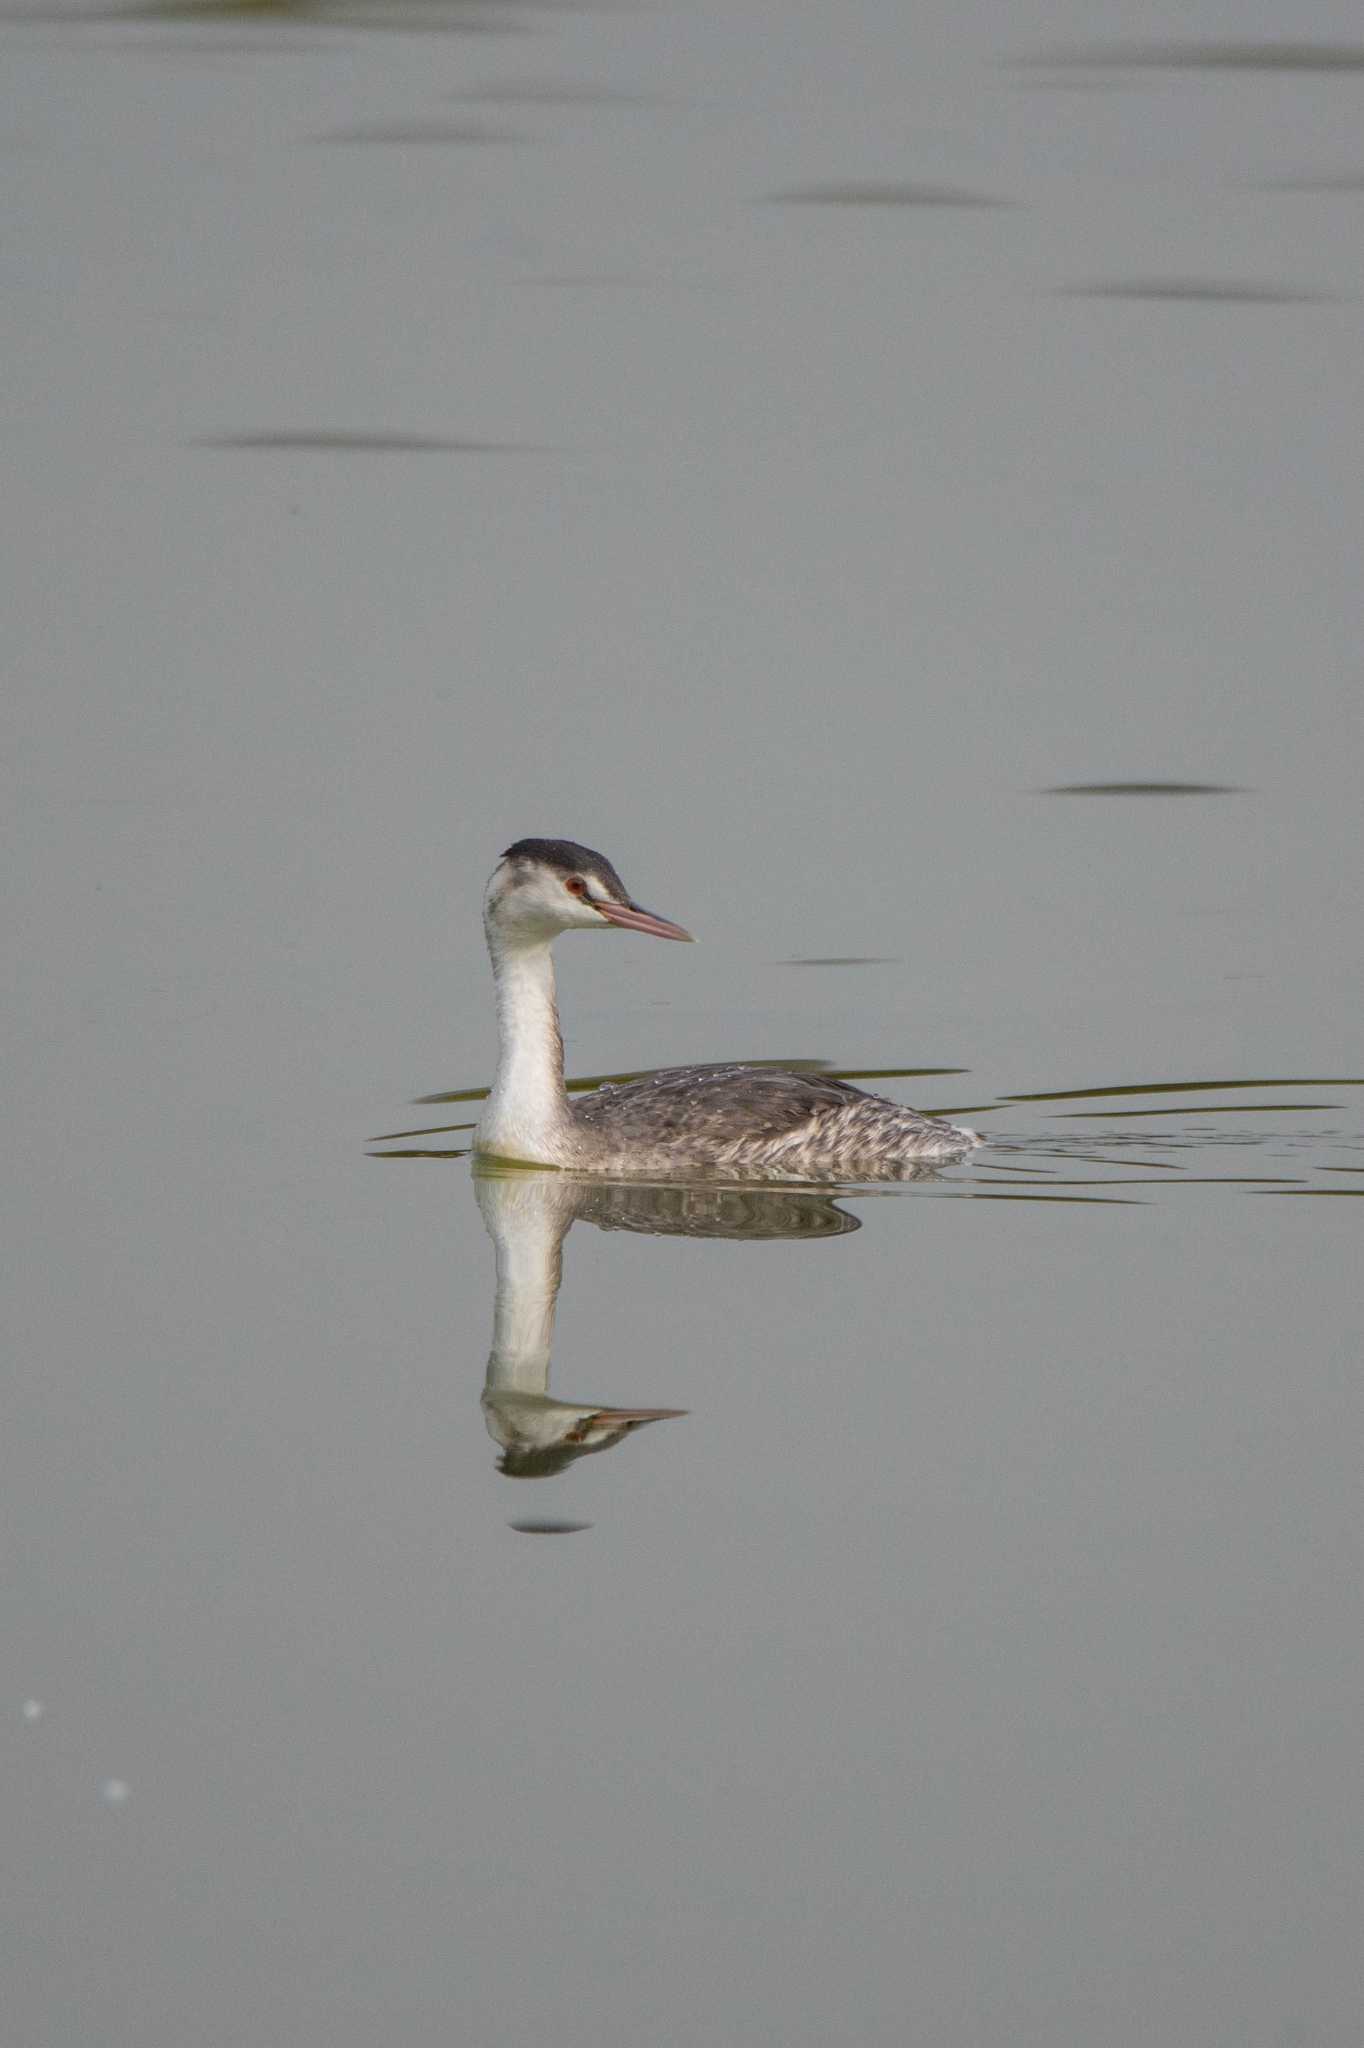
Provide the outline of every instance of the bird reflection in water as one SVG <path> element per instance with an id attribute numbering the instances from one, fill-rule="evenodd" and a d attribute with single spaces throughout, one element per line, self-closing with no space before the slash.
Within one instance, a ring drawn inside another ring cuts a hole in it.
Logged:
<path id="1" fill-rule="evenodd" d="M 476 1197 L 495 1250 L 496 1282 L 493 1337 L 482 1404 L 489 1432 L 502 1451 L 498 1469 L 511 1477 L 534 1478 L 560 1474 L 580 1456 L 610 1448 L 647 1423 L 685 1415 L 679 1408 L 619 1407 L 553 1397 L 549 1391 L 550 1356 L 565 1237 L 574 1221 L 582 1218 L 602 1229 L 730 1240 L 827 1238 L 859 1229 L 859 1220 L 839 1207 L 833 1191 L 783 1186 L 659 1185 L 575 1178 L 562 1172 L 483 1166 L 473 1175 Z"/>

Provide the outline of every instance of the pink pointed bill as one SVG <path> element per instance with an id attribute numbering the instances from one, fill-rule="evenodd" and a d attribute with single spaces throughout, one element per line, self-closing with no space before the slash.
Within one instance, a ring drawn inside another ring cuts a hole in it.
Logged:
<path id="1" fill-rule="evenodd" d="M 654 914 L 633 903 L 623 905 L 601 897 L 591 898 L 591 906 L 610 922 L 623 928 L 666 939 L 689 942 L 694 942 L 690 933 L 679 925 Z"/>
<path id="2" fill-rule="evenodd" d="M 689 1411 L 664 1408 L 608 1408 L 594 1411 L 590 1419 L 595 1426 L 626 1426 L 658 1420 L 679 1418 L 686 1415 Z"/>

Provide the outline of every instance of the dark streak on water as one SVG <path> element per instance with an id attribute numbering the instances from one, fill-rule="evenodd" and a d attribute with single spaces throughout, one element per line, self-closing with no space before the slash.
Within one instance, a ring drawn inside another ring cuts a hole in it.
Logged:
<path id="1" fill-rule="evenodd" d="M 1003 1102 L 1035 1102 L 1040 1103 L 1162 1093 L 1193 1093 L 1228 1089 L 1318 1086 L 1339 1087 L 1364 1087 L 1364 1077 L 1280 1077 L 1229 1079 L 1130 1084 L 1007 1095 L 1000 1098 Z"/>
<path id="2" fill-rule="evenodd" d="M 1146 1175 L 1110 1176 L 1100 1183 L 1091 1178 L 1087 1179 L 1062 1177 L 1047 1173 L 1045 1177 L 1047 1188 L 1134 1185 L 1152 1185 Z M 1014 1169 L 990 1184 L 997 1186 L 1036 1186 L 1036 1177 L 1030 1174 L 1026 1176 Z M 1187 1179 L 1180 1184 L 1188 1184 Z"/>
<path id="3" fill-rule="evenodd" d="M 1197 796 L 1248 793 L 1243 786 L 1171 781 L 1134 781 L 1124 782 L 1080 783 L 1051 786 L 1036 792 L 1043 795 L 1106 796 Z"/>
<path id="4" fill-rule="evenodd" d="M 279 431 L 252 431 L 230 434 L 196 437 L 185 445 L 216 450 L 289 452 L 406 454 L 417 453 L 516 454 L 539 452 L 525 445 L 380 432 L 358 432 L 319 430 L 283 430 Z"/>
<path id="5" fill-rule="evenodd" d="M 515 284 L 552 288 L 587 289 L 635 289 L 648 288 L 652 281 L 648 278 L 623 274 L 544 274 L 513 280 Z"/>
<path id="6" fill-rule="evenodd" d="M 581 1532 L 589 1529 L 594 1525 L 589 1521 L 538 1519 L 508 1521 L 508 1526 L 517 1532 L 535 1535 L 562 1535 Z"/>
<path id="7" fill-rule="evenodd" d="M 798 188 L 769 195 L 769 204 L 853 207 L 875 207 L 997 209 L 1014 207 L 1016 201 L 955 187 L 913 183 L 846 182 Z"/>
<path id="8" fill-rule="evenodd" d="M 1072 298 L 1204 304 L 1274 305 L 1334 303 L 1334 295 L 1310 290 L 1247 282 L 1191 279 L 1140 279 L 1090 284 L 1057 287 L 1052 295 Z"/>
<path id="9" fill-rule="evenodd" d="M 462 1131 L 474 1130 L 477 1126 L 473 1120 L 448 1126 L 406 1130 L 385 1134 L 378 1134 L 364 1141 L 371 1144 L 386 1144 L 405 1139 L 434 1135 L 444 1135 Z"/>
<path id="10" fill-rule="evenodd" d="M 384 1152 L 376 1152 L 366 1153 L 367 1157 L 378 1159 L 434 1159 L 441 1160 L 462 1158 L 470 1156 L 471 1148 L 461 1148 L 441 1150 L 435 1149 L 402 1149 Z"/>
<path id="11" fill-rule="evenodd" d="M 479 146 L 521 143 L 526 138 L 510 131 L 493 129 L 476 123 L 434 119 L 415 119 L 410 121 L 358 126 L 330 131 L 308 139 L 319 144 L 398 146 Z"/>
<path id="12" fill-rule="evenodd" d="M 1255 182 L 1248 189 L 1265 192 L 1355 195 L 1364 194 L 1364 172 L 1353 172 L 1336 175 L 1306 176 Z"/>
<path id="13" fill-rule="evenodd" d="M 876 964 L 895 964 L 896 956 L 806 956 L 774 961 L 774 965 L 790 967 L 827 967 L 842 968 L 866 966 Z"/>
<path id="14" fill-rule="evenodd" d="M 1016 67 L 1057 69 L 1100 68 L 1318 73 L 1364 73 L 1364 44 L 1296 41 L 1229 41 L 1197 40 L 1184 42 L 1122 43 L 1066 46 L 1011 60 Z"/>
<path id="15" fill-rule="evenodd" d="M 1126 1119 L 1139 1117 L 1180 1116 L 1231 1113 L 1260 1115 L 1267 1112 L 1328 1110 L 1341 1107 L 1340 1103 L 1322 1102 L 1225 1103 L 1221 1104 L 1200 1102 L 1195 1106 L 1182 1103 L 1155 1108 L 1057 1112 L 1056 1116 L 1071 1120 L 1089 1119 L 1110 1120 L 1119 1117 Z"/>
<path id="16" fill-rule="evenodd" d="M 7 23 L 54 23 L 68 29 L 74 25 L 148 22 L 193 24 L 226 20 L 247 20 L 258 23 L 305 21 L 315 26 L 414 33 L 501 35 L 529 33 L 526 22 L 506 9 L 479 11 L 455 0 L 450 4 L 405 4 L 405 0 L 382 0 L 380 5 L 348 5 L 345 0 L 142 0 L 133 4 L 95 9 L 75 16 L 67 8 L 35 6 L 5 12 Z"/>
<path id="17" fill-rule="evenodd" d="M 537 85 L 533 83 L 490 84 L 469 92 L 451 94 L 451 98 L 459 102 L 473 101 L 516 106 L 649 108 L 674 104 L 658 95 L 619 91 L 599 87 L 550 82 Z"/>
<path id="18" fill-rule="evenodd" d="M 968 1199 L 992 1201 L 1023 1201 L 1036 1203 L 1079 1204 L 1090 1206 L 1143 1206 L 1144 1204 L 1134 1198 L 1122 1198 L 1097 1195 L 1054 1195 L 1039 1193 L 1004 1194 L 988 1192 L 971 1193 Z"/>
<path id="19" fill-rule="evenodd" d="M 1138 88 L 1134 79 L 1104 77 L 1088 75 L 1020 77 L 1016 82 L 1020 88 L 1041 91 L 1106 93 L 1129 92 Z"/>
<path id="20" fill-rule="evenodd" d="M 1058 1149 L 1053 1155 L 1067 1163 L 1086 1163 L 1107 1166 L 1116 1166 L 1130 1163 L 1130 1156 L 1125 1159 L 1114 1159 L 1107 1155 L 1086 1154 L 1066 1145 L 1064 1150 Z M 1158 1160 L 1143 1156 L 1139 1161 L 1144 1171 L 1166 1171 L 1183 1177 L 1184 1169 L 1175 1162 Z M 1054 1169 L 1038 1169 L 1050 1173 Z"/>
<path id="21" fill-rule="evenodd" d="M 80 49 L 100 48 L 119 55 L 169 55 L 192 58 L 205 58 L 221 56 L 248 56 L 315 55 L 334 51 L 335 42 L 323 39 L 308 39 L 282 31 L 254 37 L 203 36 L 199 34 L 122 36 L 97 43 L 82 37 Z"/>
<path id="22" fill-rule="evenodd" d="M 970 1072 L 967 1068 L 948 1066 L 901 1068 L 851 1069 L 829 1065 L 826 1069 L 834 1079 L 853 1080 L 899 1078 L 917 1079 L 928 1077 L 958 1076 Z"/>

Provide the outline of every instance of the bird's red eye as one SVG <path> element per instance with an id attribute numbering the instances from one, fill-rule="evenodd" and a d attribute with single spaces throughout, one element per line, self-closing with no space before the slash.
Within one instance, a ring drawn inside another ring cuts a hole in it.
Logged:
<path id="1" fill-rule="evenodd" d="M 564 885 L 567 891 L 577 896 L 583 896 L 586 892 L 586 885 L 584 879 L 580 876 L 574 875 L 565 879 Z"/>

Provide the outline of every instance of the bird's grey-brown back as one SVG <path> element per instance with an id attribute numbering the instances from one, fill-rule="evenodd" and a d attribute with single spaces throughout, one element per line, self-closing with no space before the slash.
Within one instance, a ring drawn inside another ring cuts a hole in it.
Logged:
<path id="1" fill-rule="evenodd" d="M 497 989 L 500 1049 L 497 1076 L 475 1136 L 477 1151 L 510 1159 L 609 1174 L 683 1177 L 721 1173 L 750 1178 L 900 1178 L 926 1161 L 958 1159 L 980 1141 L 975 1134 L 825 1076 L 743 1065 L 713 1065 L 671 1069 L 571 1101 L 564 1089 L 562 1048 L 550 946 L 560 931 L 617 927 L 659 937 L 687 939 L 690 933 L 634 902 L 612 862 L 580 842 L 531 836 L 509 846 L 487 887 L 484 918 Z"/>

